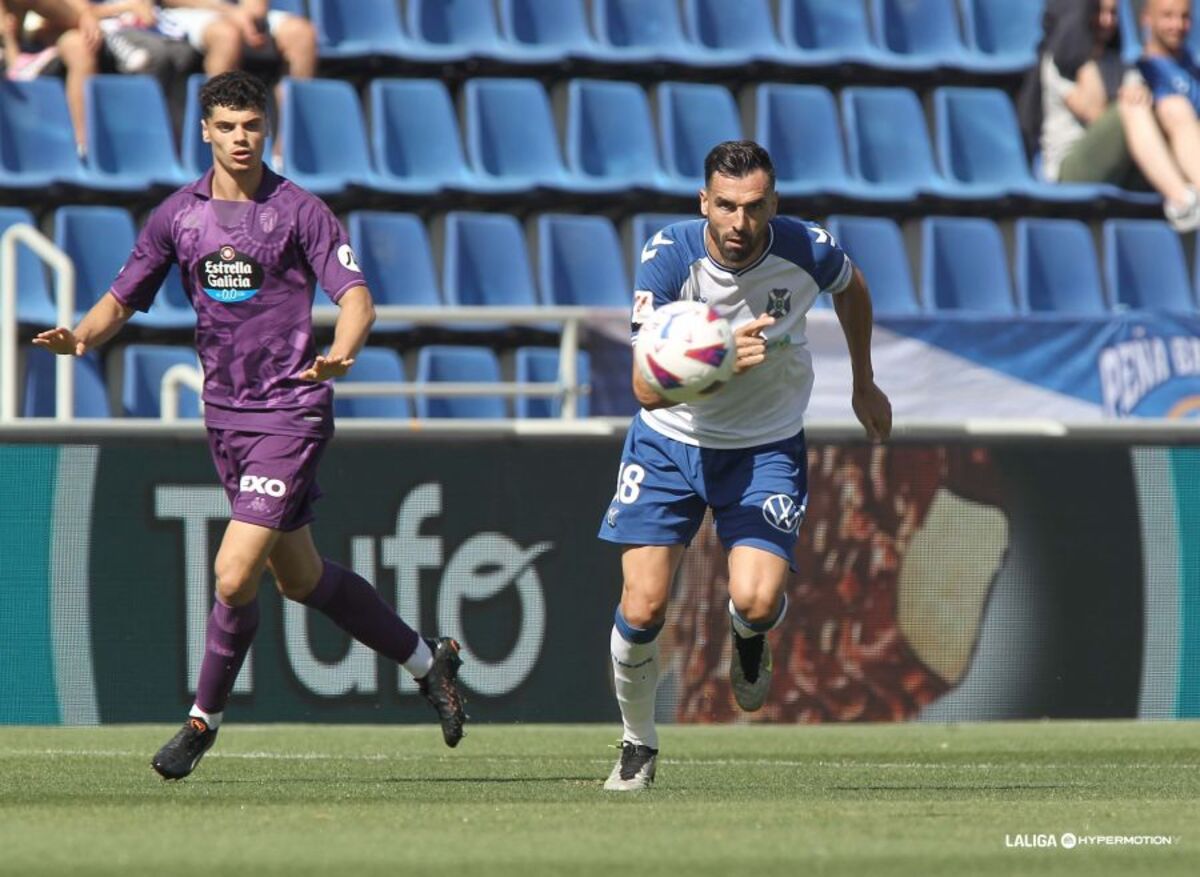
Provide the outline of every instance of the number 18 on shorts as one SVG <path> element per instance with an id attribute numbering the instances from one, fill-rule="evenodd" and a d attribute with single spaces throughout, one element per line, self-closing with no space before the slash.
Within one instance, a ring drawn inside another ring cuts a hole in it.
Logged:
<path id="1" fill-rule="evenodd" d="M 706 507 L 712 507 L 717 534 L 725 549 L 744 544 L 774 553 L 792 562 L 793 550 L 807 502 L 806 452 L 803 432 L 784 440 L 753 447 L 736 449 L 700 448 L 663 436 L 635 417 L 628 433 L 618 472 L 616 489 L 600 527 L 599 538 L 612 542 L 633 545 L 662 545 L 689 544 L 701 524 Z"/>

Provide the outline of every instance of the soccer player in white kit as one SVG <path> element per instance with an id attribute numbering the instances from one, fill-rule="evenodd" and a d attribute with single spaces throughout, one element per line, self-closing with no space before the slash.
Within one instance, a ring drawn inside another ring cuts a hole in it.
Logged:
<path id="1" fill-rule="evenodd" d="M 632 321 L 634 337 L 653 309 L 679 299 L 706 302 L 731 323 L 738 347 L 734 376 L 722 390 L 694 403 L 674 404 L 659 396 L 634 368 L 633 391 L 642 408 L 630 427 L 620 463 L 617 490 L 600 526 L 600 538 L 622 544 L 623 591 L 610 638 L 615 687 L 624 725 L 620 756 L 604 788 L 623 791 L 648 788 L 654 780 L 659 743 L 653 716 L 659 671 L 657 638 L 665 619 L 671 583 L 684 550 L 700 526 L 706 509 L 712 507 L 717 534 L 728 553 L 732 639 L 731 680 L 736 700 L 744 711 L 759 710 L 767 698 L 773 668 L 766 634 L 780 623 L 786 610 L 786 589 L 797 533 L 808 503 L 803 419 L 814 379 L 805 333 L 806 315 L 821 293 L 830 293 L 848 345 L 853 377 L 852 407 L 871 440 L 884 441 L 891 431 L 891 406 L 875 382 L 870 350 L 873 316 L 866 280 L 827 231 L 814 223 L 777 215 L 773 165 L 766 149 L 748 140 L 717 144 L 707 157 L 699 205 L 704 218 L 669 225 L 644 244 L 635 284 Z"/>

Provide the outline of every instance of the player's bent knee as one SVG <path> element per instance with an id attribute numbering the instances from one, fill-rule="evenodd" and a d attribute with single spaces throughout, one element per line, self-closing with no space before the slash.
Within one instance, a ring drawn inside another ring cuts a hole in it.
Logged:
<path id="1" fill-rule="evenodd" d="M 647 594 L 640 594 L 626 587 L 621 603 L 621 612 L 628 624 L 638 628 L 649 628 L 661 625 L 665 619 L 668 600 Z"/>
<path id="2" fill-rule="evenodd" d="M 317 583 L 317 578 L 308 579 L 291 577 L 283 578 L 276 576 L 276 588 L 283 597 L 296 602 L 303 602 L 313 591 Z"/>
<path id="3" fill-rule="evenodd" d="M 773 621 L 779 614 L 782 595 L 760 590 L 747 594 L 730 594 L 733 604 L 737 611 L 744 619 L 752 624 L 763 624 Z"/>
<path id="4" fill-rule="evenodd" d="M 232 564 L 218 564 L 214 571 L 216 578 L 216 594 L 221 601 L 231 606 L 239 606 L 249 602 L 256 596 L 258 585 L 257 578 L 252 575 L 250 570 L 240 565 Z"/>

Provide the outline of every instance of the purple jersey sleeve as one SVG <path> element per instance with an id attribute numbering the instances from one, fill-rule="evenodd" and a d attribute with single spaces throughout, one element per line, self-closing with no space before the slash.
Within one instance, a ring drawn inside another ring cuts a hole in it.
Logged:
<path id="1" fill-rule="evenodd" d="M 144 312 L 149 309 L 171 266 L 176 259 L 175 246 L 171 228 L 176 200 L 170 199 L 153 212 L 139 234 L 132 252 L 111 286 L 112 293 L 125 306 Z"/>
<path id="2" fill-rule="evenodd" d="M 297 232 L 303 255 L 321 287 L 333 301 L 337 302 L 346 291 L 355 286 L 365 285 L 365 281 L 349 241 L 346 231 L 329 208 L 316 197 L 309 197 L 301 207 Z"/>

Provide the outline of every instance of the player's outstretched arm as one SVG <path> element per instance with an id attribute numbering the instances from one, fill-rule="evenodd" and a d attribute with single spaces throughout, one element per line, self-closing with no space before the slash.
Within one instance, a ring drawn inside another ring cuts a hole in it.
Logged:
<path id="1" fill-rule="evenodd" d="M 873 312 L 869 292 L 861 272 L 855 266 L 851 280 L 842 292 L 834 296 L 835 309 L 846 339 L 851 362 L 853 380 L 852 405 L 857 417 L 872 440 L 881 441 L 887 439 L 891 433 L 892 417 L 890 401 L 875 382 L 870 347 L 873 324 Z"/>
<path id="2" fill-rule="evenodd" d="M 344 293 L 338 301 L 339 313 L 334 332 L 334 340 L 327 355 L 317 355 L 312 365 L 298 374 L 302 380 L 319 381 L 344 376 L 353 364 L 358 353 L 364 344 L 375 319 L 375 309 L 371 295 L 365 286 L 355 286 Z"/>
<path id="3" fill-rule="evenodd" d="M 31 340 L 33 344 L 56 354 L 81 356 L 104 343 L 114 336 L 132 315 L 134 311 L 120 303 L 110 291 L 100 298 L 84 317 L 73 331 L 69 328 L 59 327 L 41 332 Z"/>

